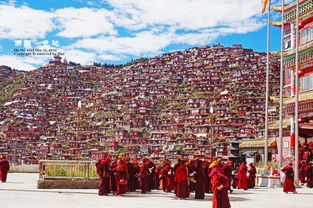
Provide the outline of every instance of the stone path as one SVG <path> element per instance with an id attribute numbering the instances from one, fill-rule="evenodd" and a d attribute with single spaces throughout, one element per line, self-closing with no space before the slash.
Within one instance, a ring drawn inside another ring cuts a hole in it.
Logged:
<path id="1" fill-rule="evenodd" d="M 38 178 L 38 174 L 17 173 L 10 173 L 8 179 L 8 183 L 0 183 L 0 208 L 88 208 L 174 208 L 211 208 L 212 194 L 207 194 L 205 200 L 194 200 L 194 195 L 192 194 L 189 200 L 177 200 L 172 193 L 165 193 L 161 191 L 153 191 L 147 194 L 142 194 L 138 192 L 127 194 L 124 196 L 116 196 L 98 197 L 96 189 L 43 189 L 36 189 L 36 183 Z M 282 188 L 256 188 L 252 190 L 245 191 L 241 190 L 236 190 L 230 196 L 232 208 L 313 208 L 313 189 L 303 188 L 298 189 L 299 194 L 286 194 L 282 192 Z"/>

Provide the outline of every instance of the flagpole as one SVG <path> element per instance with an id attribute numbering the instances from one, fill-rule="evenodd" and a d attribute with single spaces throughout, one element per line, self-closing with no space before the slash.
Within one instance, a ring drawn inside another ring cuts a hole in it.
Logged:
<path id="1" fill-rule="evenodd" d="M 298 187 L 299 185 L 299 146 L 298 148 L 299 140 L 299 116 L 298 112 L 299 108 L 299 102 L 298 104 L 299 98 L 299 0 L 297 0 L 296 9 L 296 34 L 295 39 L 296 37 L 295 65 L 295 169 L 295 183 Z"/>
<path id="2" fill-rule="evenodd" d="M 280 169 L 282 168 L 283 148 L 283 89 L 284 81 L 283 83 L 284 68 L 283 64 L 284 46 L 284 9 L 285 1 L 283 0 L 281 1 L 282 13 L 282 17 L 281 36 L 281 52 L 280 75 L 280 97 L 279 116 L 279 134 L 278 151 L 279 155 L 278 162 L 278 168 Z"/>
<path id="3" fill-rule="evenodd" d="M 265 106 L 265 135 L 264 152 L 264 166 L 266 166 L 268 162 L 268 117 L 269 99 L 269 64 L 270 46 L 270 14 L 271 0 L 269 0 L 268 7 L 268 12 L 267 31 L 267 54 L 266 73 L 266 87 Z"/>

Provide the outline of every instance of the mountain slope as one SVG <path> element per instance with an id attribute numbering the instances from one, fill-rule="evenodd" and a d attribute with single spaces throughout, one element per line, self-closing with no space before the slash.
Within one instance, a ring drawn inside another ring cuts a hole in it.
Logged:
<path id="1" fill-rule="evenodd" d="M 70 66 L 66 63 L 61 62 L 59 56 L 47 65 L 29 73 L 23 78 L 22 82 L 14 92 L 12 98 L 6 98 L 2 108 L 0 120 L 4 132 L 3 147 L 13 145 L 18 152 L 17 159 L 35 163 L 39 158 L 72 159 L 76 157 L 84 159 L 98 157 L 102 150 L 106 150 L 113 154 L 124 154 L 135 157 L 148 156 L 157 158 L 179 154 L 195 154 L 202 155 L 211 154 L 210 141 L 226 141 L 236 137 L 240 139 L 252 139 L 262 135 L 264 126 L 265 80 L 266 54 L 254 52 L 250 49 L 243 49 L 239 44 L 232 47 L 201 47 L 166 54 L 126 66 L 122 68 L 108 68 L 100 66 Z M 270 72 L 272 94 L 277 94 L 278 74 L 279 63 L 277 57 L 271 57 Z M 14 152 L 4 148 L 0 151 L 10 154 L 12 160 Z M 79 100 L 83 107 L 77 107 Z M 274 112 L 271 118 L 276 116 Z"/>

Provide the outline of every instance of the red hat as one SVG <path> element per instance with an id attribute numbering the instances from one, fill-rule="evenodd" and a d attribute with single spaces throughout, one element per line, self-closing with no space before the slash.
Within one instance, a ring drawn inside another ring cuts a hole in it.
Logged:
<path id="1" fill-rule="evenodd" d="M 253 163 L 250 163 L 249 166 L 253 166 Z"/>
<path id="2" fill-rule="evenodd" d="M 104 157 L 108 157 L 108 153 L 107 152 L 103 152 L 102 155 Z"/>

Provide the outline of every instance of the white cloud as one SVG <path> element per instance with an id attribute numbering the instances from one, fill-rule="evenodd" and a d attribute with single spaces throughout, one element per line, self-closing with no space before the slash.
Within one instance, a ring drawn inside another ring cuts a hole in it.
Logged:
<path id="1" fill-rule="evenodd" d="M 132 35 L 127 37 L 113 36 L 101 36 L 93 38 L 88 38 L 77 41 L 72 47 L 76 48 L 92 50 L 99 52 L 118 54 L 141 56 L 147 54 L 158 54 L 166 47 L 173 43 L 177 44 L 200 45 L 208 44 L 214 41 L 217 37 L 232 34 L 241 34 L 258 30 L 265 24 L 261 19 L 261 2 L 250 0 L 160 0 L 106 0 L 113 8 L 113 14 L 111 21 L 116 25 L 132 31 Z"/>
<path id="2" fill-rule="evenodd" d="M 16 69 L 28 71 L 35 69 L 38 66 L 45 64 L 47 61 L 47 57 L 36 57 L 26 56 L 22 57 L 10 55 L 2 55 L 4 56 L 0 56 L 0 65 L 6 65 Z"/>
<path id="3" fill-rule="evenodd" d="M 124 58 L 126 57 L 119 55 L 105 54 L 103 54 L 97 57 L 101 60 L 108 61 L 119 61 L 123 59 Z"/>
<path id="4" fill-rule="evenodd" d="M 16 7 L 13 5 L 0 5 L 0 19 L 6 21 L 0 21 L 0 38 L 12 39 L 41 38 L 45 38 L 48 32 L 54 31 L 59 31 L 56 35 L 67 38 L 86 37 L 102 34 L 116 35 L 116 32 L 113 25 L 109 20 L 111 15 L 111 12 L 105 9 L 85 8 L 64 8 L 49 12 L 44 10 L 38 10 L 30 8 L 26 6 Z"/>
<path id="5" fill-rule="evenodd" d="M 115 22 L 119 25 L 132 30 L 141 29 L 150 26 L 163 24 L 177 27 L 177 29 L 181 29 L 194 30 L 224 25 L 229 26 L 239 22 L 243 23 L 248 19 L 261 15 L 261 1 L 251 0 L 173 0 L 108 0 L 108 1 L 114 8 L 115 15 L 113 18 Z"/>
<path id="6" fill-rule="evenodd" d="M 149 32 L 142 32 L 137 34 L 133 37 L 106 37 L 94 38 L 84 39 L 79 41 L 72 46 L 75 48 L 79 48 L 93 50 L 100 52 L 106 52 L 120 54 L 143 55 L 141 54 L 146 53 L 155 52 L 167 46 L 170 42 L 170 37 L 165 34 L 161 34 L 157 35 L 152 33 L 148 31 Z"/>
<path id="7" fill-rule="evenodd" d="M 84 64 L 90 64 L 95 61 L 104 60 L 116 61 L 124 59 L 128 56 L 150 56 L 160 54 L 164 49 L 172 44 L 186 44 L 192 46 L 210 44 L 220 36 L 232 34 L 241 34 L 258 30 L 265 25 L 261 15 L 261 0 L 100 0 L 84 2 L 91 7 L 79 8 L 65 8 L 47 11 L 33 9 L 26 6 L 17 7 L 14 0 L 10 5 L 0 5 L 0 19 L 5 20 L 0 22 L 0 39 L 30 39 L 35 40 L 41 38 L 52 40 L 53 34 L 48 32 L 53 32 L 62 43 L 76 41 L 62 46 L 66 59 Z M 12 61 L 12 65 L 25 61 L 26 65 L 36 64 L 36 60 L 41 63 L 43 58 L 30 59 L 29 57 L 22 58 L 18 57 L 2 56 L 2 60 L 7 62 Z M 101 1 L 106 5 L 110 5 L 110 9 L 98 8 Z"/>
<path id="8" fill-rule="evenodd" d="M 69 61 L 73 61 L 77 63 L 79 63 L 83 65 L 92 64 L 97 58 L 96 54 L 94 53 L 90 53 L 79 50 L 71 49 L 65 49 L 64 52 L 65 53 L 64 57 Z"/>
<path id="9" fill-rule="evenodd" d="M 47 32 L 53 31 L 54 26 L 52 20 L 53 15 L 50 13 L 45 11 L 32 9 L 25 6 L 19 7 L 0 5 L 0 38 L 15 39 L 22 38 L 26 39 L 27 38 L 44 38 Z"/>
<path id="10" fill-rule="evenodd" d="M 106 34 L 115 35 L 116 33 L 113 24 L 109 20 L 109 16 L 112 15 L 111 12 L 105 9 L 80 8 L 79 9 L 73 8 L 66 8 L 62 9 L 59 9 L 55 11 L 56 20 L 59 25 L 59 29 L 63 30 L 56 35 L 67 38 L 86 37 L 92 36 L 100 34 Z"/>

